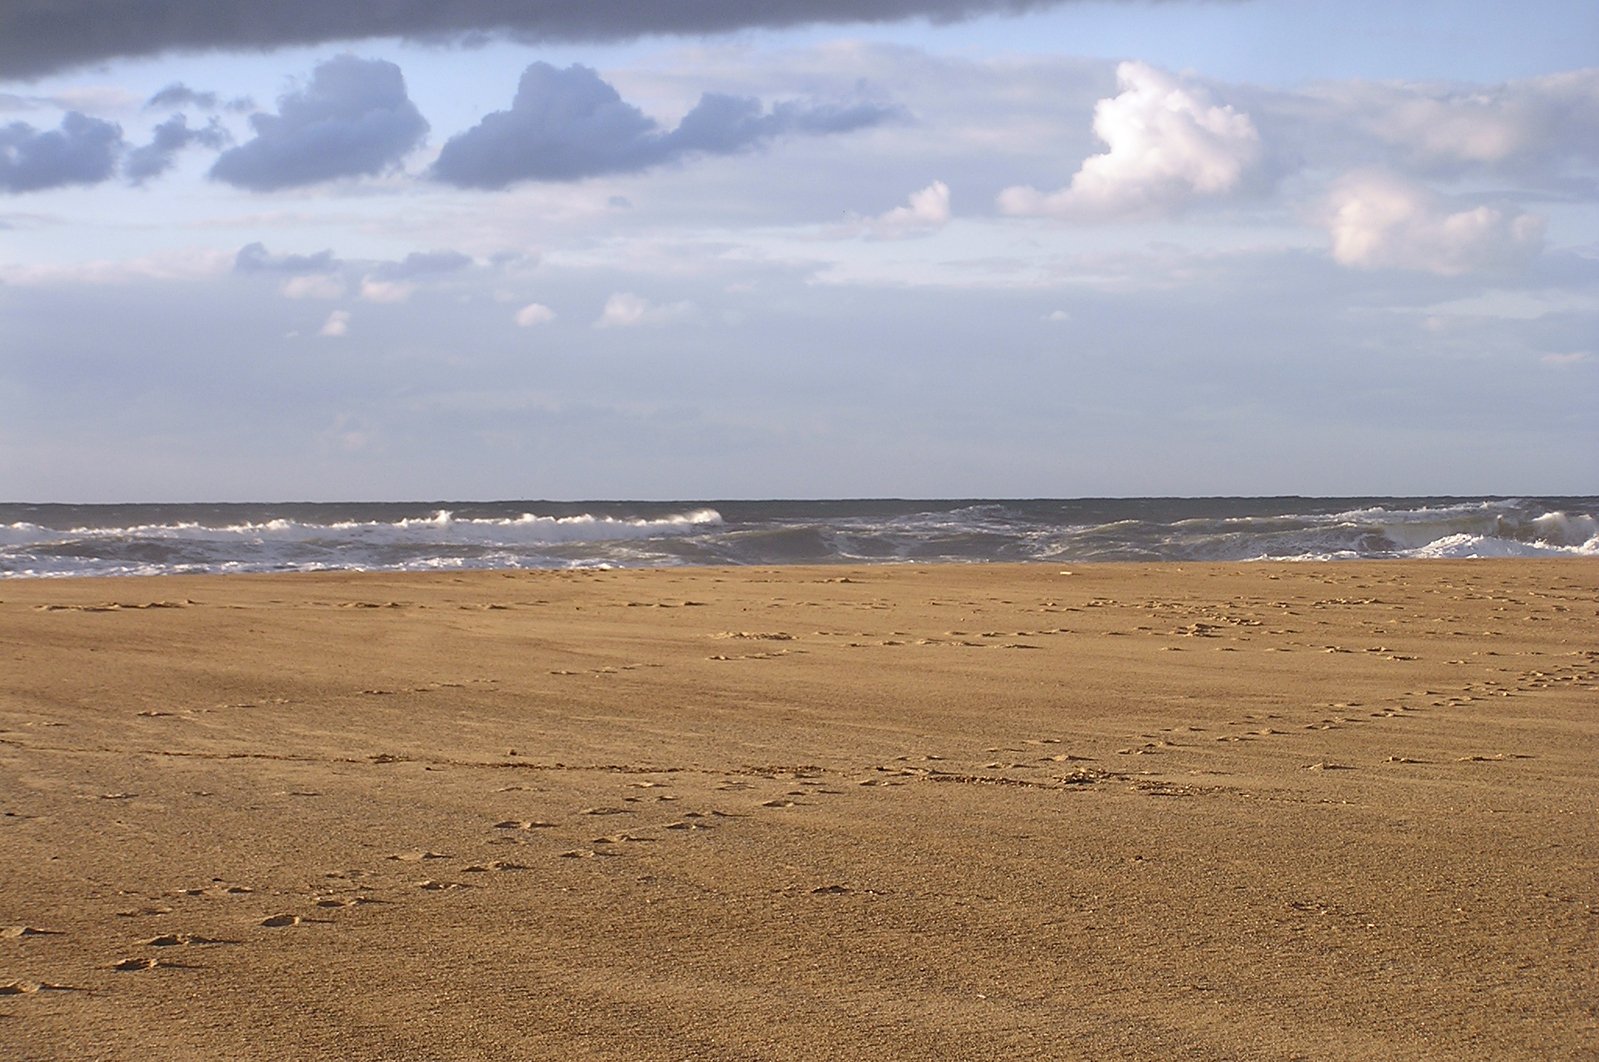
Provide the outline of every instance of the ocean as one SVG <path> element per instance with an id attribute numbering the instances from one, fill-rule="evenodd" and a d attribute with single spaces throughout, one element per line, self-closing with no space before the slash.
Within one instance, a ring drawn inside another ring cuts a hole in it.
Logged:
<path id="1" fill-rule="evenodd" d="M 0 504 L 0 578 L 349 570 L 426 570 L 933 562 L 1322 561 L 1367 558 L 1599 557 L 1599 497 L 1500 498 L 1296 498 L 602 502 L 488 502 L 58 505 Z"/>

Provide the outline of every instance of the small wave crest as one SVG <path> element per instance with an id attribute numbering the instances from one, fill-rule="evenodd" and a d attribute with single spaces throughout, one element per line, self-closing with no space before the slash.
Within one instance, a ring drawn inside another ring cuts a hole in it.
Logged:
<path id="1" fill-rule="evenodd" d="M 414 570 L 483 567 L 559 567 L 584 559 L 560 551 L 694 535 L 719 527 L 723 518 L 715 509 L 705 508 L 653 517 L 627 517 L 586 513 L 551 517 L 527 512 L 505 517 L 459 517 L 442 508 L 428 516 L 383 520 L 304 521 L 287 517 L 212 524 L 189 520 L 109 526 L 77 526 L 55 529 L 29 522 L 0 525 L 0 574 L 21 576 L 170 574 L 326 570 Z"/>

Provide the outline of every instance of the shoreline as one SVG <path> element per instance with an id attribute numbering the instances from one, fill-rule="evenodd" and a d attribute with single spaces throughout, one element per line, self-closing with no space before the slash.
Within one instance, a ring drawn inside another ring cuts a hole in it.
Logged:
<path id="1" fill-rule="evenodd" d="M 1566 558 L 1304 562 L 1028 562 L 35 578 L 0 580 L 0 889 L 11 925 L 0 944 L 0 1048 L 13 1057 L 336 1057 L 699 1058 L 862 1057 L 1577 1059 L 1599 1050 L 1592 881 L 1599 870 L 1599 642 L 1593 627 L 1599 568 Z"/>
<path id="2" fill-rule="evenodd" d="M 884 560 L 841 559 L 821 562 L 752 562 L 736 564 L 586 564 L 558 567 L 373 568 L 336 568 L 222 572 L 0 575 L 0 586 L 45 583 L 117 582 L 163 580 L 211 580 L 340 577 L 415 578 L 419 580 L 524 575 L 528 576 L 596 573 L 660 573 L 735 575 L 770 570 L 822 573 L 855 568 L 863 573 L 879 570 L 997 569 L 1119 569 L 1151 568 L 1171 571 L 1268 567 L 1294 568 L 1381 566 L 1523 565 L 1575 565 L 1599 563 L 1599 557 L 1573 553 L 1517 556 L 1424 557 L 1382 556 L 1306 558 L 1253 558 L 1229 560 L 1122 559 Z"/>

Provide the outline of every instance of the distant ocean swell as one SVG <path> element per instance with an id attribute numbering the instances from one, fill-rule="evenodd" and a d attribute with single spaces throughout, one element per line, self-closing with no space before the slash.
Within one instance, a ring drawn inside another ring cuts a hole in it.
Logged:
<path id="1" fill-rule="evenodd" d="M 510 503 L 146 505 L 65 506 L 0 505 L 0 577 L 174 574 L 336 570 L 423 570 L 825 563 L 1336 560 L 1364 558 L 1599 557 L 1599 497 L 1502 499 L 1144 499 L 1098 500 L 725 502 L 691 506 L 660 503 Z"/>

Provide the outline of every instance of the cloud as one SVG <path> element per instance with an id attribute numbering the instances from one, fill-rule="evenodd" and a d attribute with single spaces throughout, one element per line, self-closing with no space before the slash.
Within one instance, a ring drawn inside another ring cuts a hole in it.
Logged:
<path id="1" fill-rule="evenodd" d="M 685 301 L 666 304 L 655 304 L 631 292 L 612 294 L 607 301 L 600 317 L 595 323 L 595 328 L 626 328 L 652 324 L 660 324 L 692 316 L 697 308 L 690 302 Z"/>
<path id="2" fill-rule="evenodd" d="M 416 289 L 416 285 L 408 282 L 379 280 L 369 277 L 362 280 L 360 288 L 360 297 L 368 301 L 382 303 L 399 303 L 407 301 Z"/>
<path id="3" fill-rule="evenodd" d="M 144 0 L 75 0 L 68 18 L 49 3 L 28 3 L 8 13 L 0 40 L 0 78 L 32 78 L 64 68 L 120 57 L 147 56 L 175 50 L 248 50 L 393 36 L 433 42 L 503 37 L 532 42 L 592 42 L 630 40 L 649 35 L 719 33 L 754 27 L 784 27 L 817 23 L 870 24 L 921 18 L 944 22 L 993 13 L 1019 12 L 1059 5 L 1064 0 L 765 0 L 761 3 L 638 3 L 633 0 L 522 0 L 453 0 L 447 3 L 395 3 L 390 0 Z"/>
<path id="4" fill-rule="evenodd" d="M 400 261 L 379 264 L 372 272 L 372 276 L 380 280 L 395 281 L 454 272 L 471 266 L 474 260 L 468 255 L 458 252 L 446 250 L 430 252 L 412 252 Z"/>
<path id="5" fill-rule="evenodd" d="M 129 152 L 123 163 L 123 174 L 134 183 L 139 184 L 164 172 L 172 166 L 178 152 L 191 145 L 197 145 L 213 149 L 221 149 L 230 140 L 227 132 L 214 117 L 204 128 L 190 129 L 183 114 L 176 114 L 155 128 L 150 142 Z"/>
<path id="6" fill-rule="evenodd" d="M 23 287 L 72 286 L 92 286 L 109 288 L 149 283 L 204 281 L 227 272 L 230 260 L 225 253 L 199 248 L 183 248 L 130 259 L 100 259 L 60 264 L 10 265 L 0 263 L 0 285 L 15 285 Z M 26 215 L 11 215 L 15 219 Z"/>
<path id="7" fill-rule="evenodd" d="M 255 114 L 250 119 L 256 137 L 222 154 L 209 173 L 214 179 L 255 191 L 269 191 L 349 177 L 377 175 L 397 168 L 401 159 L 421 142 L 429 127 L 407 95 L 402 72 L 392 63 L 343 55 L 319 64 L 306 88 L 279 98 L 279 114 Z"/>
<path id="8" fill-rule="evenodd" d="M 234 259 L 234 273 L 282 277 L 280 292 L 287 298 L 340 298 L 346 293 L 359 266 L 367 264 L 342 261 L 329 249 L 310 254 L 272 254 L 260 241 L 241 247 Z M 359 296 L 367 301 L 381 303 L 398 303 L 407 301 L 420 285 L 416 281 L 447 275 L 470 267 L 474 260 L 468 255 L 449 250 L 410 253 L 400 260 L 373 263 L 364 272 L 358 286 Z"/>
<path id="9" fill-rule="evenodd" d="M 1599 68 L 1561 73 L 1494 85 L 1426 85 L 1357 82 L 1316 89 L 1319 99 L 1332 107 L 1346 125 L 1384 146 L 1395 165 L 1431 175 L 1454 175 L 1475 169 L 1519 173 L 1531 168 L 1549 168 L 1573 161 L 1599 162 Z"/>
<path id="10" fill-rule="evenodd" d="M 1332 255 L 1339 264 L 1359 268 L 1396 268 L 1452 276 L 1481 271 L 1502 271 L 1522 267 L 1542 248 L 1545 220 L 1509 205 L 1480 205 L 1451 211 L 1449 203 L 1425 187 L 1385 172 L 1368 171 L 1349 175 L 1335 185 L 1324 220 L 1332 238 Z"/>
<path id="11" fill-rule="evenodd" d="M 907 204 L 891 209 L 883 214 L 865 221 L 863 228 L 871 236 L 890 239 L 928 234 L 944 227 L 951 218 L 949 186 L 942 181 L 935 182 L 910 195 Z"/>
<path id="12" fill-rule="evenodd" d="M 1555 368 L 1566 368 L 1594 360 L 1594 356 L 1587 352 L 1568 352 L 1564 353 L 1553 353 L 1542 356 L 1539 361 L 1545 365 Z"/>
<path id="13" fill-rule="evenodd" d="M 145 104 L 148 109 L 160 109 L 192 106 L 205 110 L 215 110 L 219 105 L 219 97 L 216 92 L 195 90 L 180 82 L 167 86 L 153 95 Z"/>
<path id="14" fill-rule="evenodd" d="M 336 299 L 345 295 L 346 285 L 342 277 L 326 275 L 307 274 L 298 276 L 292 276 L 281 283 L 280 292 L 284 297 L 294 299 Z"/>
<path id="15" fill-rule="evenodd" d="M 436 277 L 460 271 L 472 265 L 474 259 L 460 252 L 446 251 L 414 252 L 399 261 L 378 263 L 362 281 L 360 289 L 361 297 L 374 302 L 394 303 L 408 300 L 418 287 L 417 279 Z"/>
<path id="16" fill-rule="evenodd" d="M 539 303 L 530 303 L 518 310 L 514 317 L 514 321 L 518 326 L 526 328 L 549 322 L 555 318 L 556 314 L 551 308 Z"/>
<path id="17" fill-rule="evenodd" d="M 35 191 L 75 184 L 95 184 L 110 177 L 125 146 L 120 126 L 73 111 L 64 116 L 58 129 L 41 131 L 24 122 L 15 122 L 0 127 L 0 191 L 15 193 Z"/>
<path id="18" fill-rule="evenodd" d="M 348 311 L 336 310 L 331 313 L 319 330 L 318 335 L 323 337 L 336 338 L 343 337 L 347 334 L 351 315 Z"/>
<path id="19" fill-rule="evenodd" d="M 635 172 L 695 154 L 728 154 L 746 150 L 774 137 L 790 133 L 818 134 L 853 130 L 885 121 L 899 112 L 876 104 L 818 105 L 784 102 L 766 111 L 756 99 L 706 93 L 675 129 L 664 133 L 656 121 L 625 100 L 591 68 L 576 64 L 564 70 L 538 61 L 525 69 L 510 109 L 488 114 L 473 128 L 447 141 L 432 170 L 436 179 L 462 187 L 496 189 L 522 180 L 571 181 L 602 174 Z"/>
<path id="20" fill-rule="evenodd" d="M 262 243 L 254 242 L 241 248 L 235 257 L 234 268 L 236 272 L 249 274 L 254 273 L 283 274 L 287 275 L 324 274 L 336 271 L 343 265 L 330 248 L 311 255 L 271 255 Z"/>
<path id="21" fill-rule="evenodd" d="M 1009 187 L 998 197 L 1001 210 L 1012 215 L 1045 215 L 1075 219 L 1158 214 L 1173 210 L 1196 198 L 1221 196 L 1236 191 L 1262 160 L 1261 138 L 1249 115 L 1211 101 L 1207 91 L 1140 62 L 1124 62 L 1117 67 L 1119 95 L 1100 100 L 1094 111 L 1093 130 L 1109 149 L 1084 161 L 1068 186 L 1050 194 L 1028 187 Z"/>

